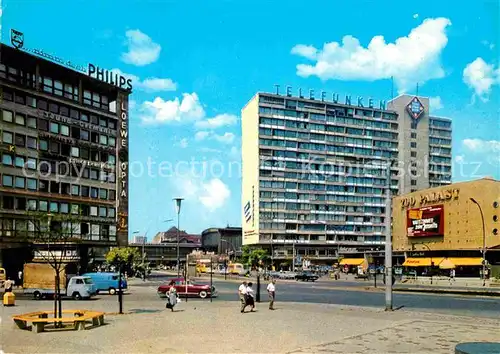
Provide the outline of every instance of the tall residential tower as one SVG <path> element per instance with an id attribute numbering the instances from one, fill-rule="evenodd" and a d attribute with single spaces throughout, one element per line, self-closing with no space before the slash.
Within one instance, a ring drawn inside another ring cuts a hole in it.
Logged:
<path id="1" fill-rule="evenodd" d="M 242 110 L 242 155 L 243 165 L 242 198 L 243 244 L 270 248 L 274 260 L 292 259 L 295 255 L 297 263 L 306 258 L 313 264 L 330 263 L 342 256 L 361 256 L 370 252 L 374 257 L 380 257 L 384 242 L 384 192 L 387 185 L 387 164 L 391 162 L 391 188 L 393 194 L 410 191 L 451 182 L 451 120 L 429 117 L 429 102 L 427 98 L 403 95 L 387 102 L 370 99 L 344 97 L 334 94 L 327 99 L 323 91 L 316 100 L 311 90 L 309 97 L 293 97 L 288 87 L 285 95 L 265 93 L 257 93 Z"/>

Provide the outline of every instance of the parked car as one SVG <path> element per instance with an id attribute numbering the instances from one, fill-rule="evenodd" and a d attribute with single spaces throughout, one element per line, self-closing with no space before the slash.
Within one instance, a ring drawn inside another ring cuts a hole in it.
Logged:
<path id="1" fill-rule="evenodd" d="M 101 272 L 94 273 L 89 273 L 83 274 L 83 276 L 90 277 L 93 281 L 97 289 L 97 293 L 102 292 L 107 292 L 111 295 L 115 295 L 120 286 L 118 281 L 119 277 L 119 273 Z M 121 285 L 122 291 L 127 290 L 127 282 L 124 276 L 122 276 L 122 280 Z"/>
<path id="2" fill-rule="evenodd" d="M 319 277 L 311 272 L 301 272 L 295 276 L 295 278 L 298 282 L 299 280 L 306 281 L 312 281 L 312 282 L 316 281 Z"/>
<path id="3" fill-rule="evenodd" d="M 280 272 L 279 277 L 280 279 L 291 280 L 295 279 L 297 273 L 288 271 L 286 272 Z"/>
<path id="4" fill-rule="evenodd" d="M 175 288 L 179 296 L 198 297 L 203 299 L 211 296 L 216 298 L 217 294 L 215 287 L 210 288 L 210 285 L 198 283 L 196 283 L 190 280 L 186 282 L 184 278 L 174 278 L 169 280 L 169 283 L 158 286 L 157 293 L 161 298 L 166 297 L 166 293 L 171 289 L 169 284 L 171 281 L 175 281 Z"/>

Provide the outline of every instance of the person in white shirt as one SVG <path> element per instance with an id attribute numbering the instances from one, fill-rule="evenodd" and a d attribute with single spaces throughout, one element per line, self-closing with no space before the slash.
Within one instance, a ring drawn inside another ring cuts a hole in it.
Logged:
<path id="1" fill-rule="evenodd" d="M 246 290 L 246 302 L 245 306 L 242 311 L 243 313 L 246 306 L 251 306 L 251 312 L 254 312 L 255 306 L 254 296 L 254 292 L 252 288 L 253 283 L 251 282 L 249 282 L 247 287 Z"/>
<path id="2" fill-rule="evenodd" d="M 246 303 L 247 283 L 245 280 L 239 287 L 238 292 L 240 300 L 240 307 L 241 313 L 243 313 L 246 306 Z"/>
<path id="3" fill-rule="evenodd" d="M 269 296 L 269 308 L 270 310 L 274 310 L 275 292 L 275 283 L 276 283 L 275 279 L 272 279 L 270 283 L 269 283 L 267 287 L 267 291 Z"/>

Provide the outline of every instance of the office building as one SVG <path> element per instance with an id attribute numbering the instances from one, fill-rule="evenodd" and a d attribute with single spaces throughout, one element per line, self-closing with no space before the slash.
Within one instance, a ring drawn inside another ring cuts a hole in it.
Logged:
<path id="1" fill-rule="evenodd" d="M 233 257 L 241 255 L 242 251 L 241 249 L 242 245 L 242 227 L 232 227 L 228 226 L 224 228 L 210 228 L 203 231 L 201 235 L 202 250 L 209 252 L 215 252 L 220 255 L 228 255 Z"/>
<path id="2" fill-rule="evenodd" d="M 11 47 L 1 43 L 0 72 L 0 130 L 1 134 L 0 149 L 1 160 L 0 179 L 0 265 L 15 275 L 24 263 L 34 258 L 34 249 L 46 246 L 32 243 L 35 234 L 44 227 L 37 225 L 33 215 L 68 215 L 68 223 L 52 222 L 51 229 L 64 229 L 74 239 L 76 256 L 75 261 L 83 271 L 95 255 L 103 255 L 109 247 L 127 244 L 128 234 L 128 130 L 128 95 L 132 91 L 103 81 L 103 71 L 99 68 L 97 77 L 90 76 L 96 67 L 89 63 L 87 74 L 54 62 L 67 62 L 51 56 L 51 61 L 31 54 L 38 51 L 26 48 L 23 35 L 15 31 Z"/>
<path id="3" fill-rule="evenodd" d="M 434 185 L 450 183 L 451 163 L 451 120 L 443 118 L 430 118 L 429 113 L 429 102 L 427 98 L 404 95 L 385 103 L 346 96 L 344 100 L 334 93 L 328 101 L 324 92 L 315 100 L 312 91 L 307 99 L 299 92 L 298 98 L 291 95 L 291 91 L 288 87 L 285 94 L 257 93 L 242 110 L 242 202 L 243 244 L 258 246 L 270 250 L 274 261 L 285 262 L 307 260 L 312 264 L 333 263 L 341 257 L 349 258 L 364 257 L 368 254 L 377 260 L 383 258 L 385 198 L 388 163 L 392 163 L 391 174 L 391 188 L 393 195 Z M 428 168 L 433 174 L 424 173 Z"/>
<path id="4" fill-rule="evenodd" d="M 456 267 L 476 267 L 477 274 L 482 266 L 482 258 L 484 254 L 489 264 L 500 265 L 500 182 L 490 178 L 485 178 L 477 180 L 457 183 L 445 186 L 436 187 L 394 197 L 393 212 L 393 250 L 395 255 L 401 258 L 401 264 L 411 267 L 429 267 L 433 262 L 436 267 L 446 258 L 454 263 Z"/>

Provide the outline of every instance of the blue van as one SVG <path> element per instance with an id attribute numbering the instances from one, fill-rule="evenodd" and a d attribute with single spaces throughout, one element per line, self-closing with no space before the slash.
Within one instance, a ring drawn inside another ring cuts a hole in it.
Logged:
<path id="1" fill-rule="evenodd" d="M 111 295 L 116 294 L 119 287 L 118 278 L 119 280 L 119 273 L 103 272 L 98 272 L 94 273 L 86 273 L 82 276 L 90 277 L 95 285 L 97 289 L 97 293 L 102 292 L 107 292 Z M 124 276 L 122 274 L 122 289 L 125 290 L 127 289 L 127 282 Z"/>

